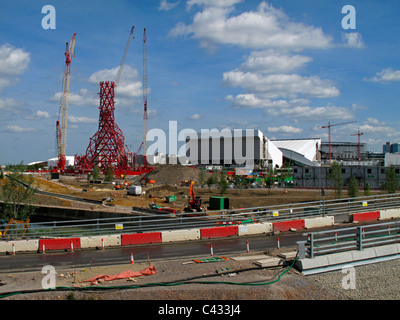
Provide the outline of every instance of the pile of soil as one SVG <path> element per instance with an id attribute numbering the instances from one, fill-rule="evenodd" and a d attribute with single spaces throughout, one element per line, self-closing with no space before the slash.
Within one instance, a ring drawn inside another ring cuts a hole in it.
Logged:
<path id="1" fill-rule="evenodd" d="M 148 179 L 156 181 L 156 184 L 168 184 L 174 186 L 180 186 L 182 182 L 189 180 L 194 180 L 197 184 L 199 181 L 199 174 L 201 170 L 197 168 L 178 165 L 163 165 L 165 166 L 160 166 L 146 175 Z M 208 172 L 204 172 L 205 181 L 212 174 Z"/>

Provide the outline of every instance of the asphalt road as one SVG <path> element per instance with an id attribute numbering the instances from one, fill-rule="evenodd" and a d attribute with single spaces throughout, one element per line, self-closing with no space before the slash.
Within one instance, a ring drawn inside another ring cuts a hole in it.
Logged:
<path id="1" fill-rule="evenodd" d="M 18 253 L 15 255 L 8 255 L 0 256 L 0 273 L 17 272 L 41 270 L 42 266 L 49 265 L 60 268 L 83 268 L 91 264 L 93 266 L 101 266 L 115 264 L 131 263 L 130 262 L 132 252 L 136 263 L 137 262 L 147 261 L 148 255 L 151 262 L 155 261 L 179 258 L 198 259 L 211 258 L 211 252 L 210 246 L 212 243 L 214 257 L 235 254 L 246 254 L 248 240 L 250 252 L 260 252 L 268 250 L 276 250 L 278 245 L 277 238 L 278 236 L 281 249 L 288 247 L 296 247 L 296 242 L 304 239 L 301 232 L 288 232 L 275 236 L 269 235 L 245 237 L 235 237 L 229 238 L 192 241 L 181 243 L 170 243 L 143 245 L 116 247 L 106 247 L 105 250 L 87 249 L 74 250 L 74 252 L 54 252 L 48 251 L 44 254 L 40 253 Z"/>

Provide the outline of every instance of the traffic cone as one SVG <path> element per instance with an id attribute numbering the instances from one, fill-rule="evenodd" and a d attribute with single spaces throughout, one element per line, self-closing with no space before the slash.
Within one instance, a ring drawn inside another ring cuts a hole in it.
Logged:
<path id="1" fill-rule="evenodd" d="M 131 257 L 130 264 L 134 264 L 134 261 L 133 252 L 131 252 Z"/>

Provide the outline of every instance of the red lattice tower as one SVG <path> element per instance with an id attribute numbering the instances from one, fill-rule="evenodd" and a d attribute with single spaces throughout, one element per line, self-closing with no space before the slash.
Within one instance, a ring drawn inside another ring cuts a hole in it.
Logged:
<path id="1" fill-rule="evenodd" d="M 114 103 L 115 103 L 114 99 L 115 83 L 110 81 L 100 82 L 100 106 L 99 125 L 98 130 L 90 140 L 89 145 L 86 150 L 86 155 L 76 158 L 76 166 L 80 167 L 83 169 L 91 169 L 98 165 L 100 169 L 104 170 L 108 167 L 124 170 L 128 167 L 128 158 L 125 150 L 124 137 L 123 133 L 115 122 L 114 111 L 115 110 Z"/>

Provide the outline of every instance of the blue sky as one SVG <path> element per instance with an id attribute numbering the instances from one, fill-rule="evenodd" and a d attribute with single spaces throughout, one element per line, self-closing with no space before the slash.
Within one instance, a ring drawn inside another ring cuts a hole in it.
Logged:
<path id="1" fill-rule="evenodd" d="M 385 141 L 400 142 L 399 112 L 400 90 L 400 3 L 396 1 L 286 0 L 267 1 L 243 0 L 57 1 L 0 0 L 0 164 L 45 160 L 56 156 L 55 124 L 58 116 L 63 75 L 65 43 L 77 32 L 75 57 L 72 61 L 67 146 L 67 155 L 83 154 L 98 126 L 99 80 L 114 80 L 132 25 L 135 29 L 118 89 L 115 116 L 118 125 L 124 133 L 126 144 L 136 151 L 142 140 L 143 99 L 142 94 L 142 50 L 143 28 L 147 28 L 148 44 L 149 129 L 160 128 L 167 132 L 169 121 L 177 121 L 179 129 L 259 129 L 270 138 L 285 139 L 320 137 L 324 141 L 328 141 L 328 131 L 320 126 L 353 121 L 357 122 L 332 128 L 332 141 L 357 141 L 357 137 L 351 135 L 361 131 L 368 150 L 380 152 Z M 56 13 L 56 29 L 42 29 L 42 7 L 48 4 L 54 6 Z M 343 29 L 344 5 L 354 5 L 356 21 L 356 29 Z"/>

